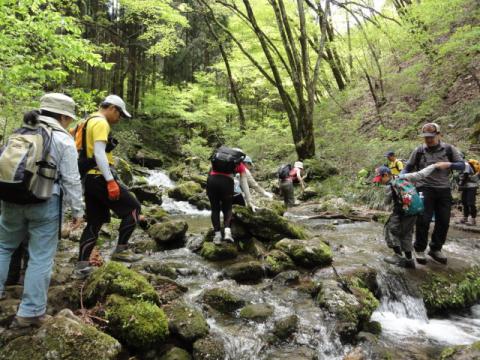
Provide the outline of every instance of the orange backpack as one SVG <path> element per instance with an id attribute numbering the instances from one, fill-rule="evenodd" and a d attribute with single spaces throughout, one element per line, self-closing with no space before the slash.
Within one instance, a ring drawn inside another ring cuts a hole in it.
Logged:
<path id="1" fill-rule="evenodd" d="M 469 159 L 468 162 L 471 167 L 473 170 L 474 174 L 476 174 L 480 173 L 480 162 L 477 160 L 473 159 Z"/>

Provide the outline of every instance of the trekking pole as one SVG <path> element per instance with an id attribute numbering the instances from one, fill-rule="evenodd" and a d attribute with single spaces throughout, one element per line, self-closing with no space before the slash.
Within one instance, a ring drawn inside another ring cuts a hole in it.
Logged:
<path id="1" fill-rule="evenodd" d="M 340 283 L 343 290 L 351 294 L 353 294 L 353 293 L 348 284 L 340 275 L 334 265 L 332 264 L 331 266 L 335 275 Z"/>

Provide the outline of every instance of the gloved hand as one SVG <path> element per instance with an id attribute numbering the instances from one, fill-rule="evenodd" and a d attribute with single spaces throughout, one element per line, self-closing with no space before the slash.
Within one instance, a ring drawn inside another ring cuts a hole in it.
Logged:
<path id="1" fill-rule="evenodd" d="M 274 196 L 272 193 L 268 192 L 266 192 L 265 196 L 266 194 L 266 196 L 269 200 L 273 200 Z"/>
<path id="2" fill-rule="evenodd" d="M 120 197 L 120 188 L 118 184 L 115 180 L 111 180 L 107 182 L 107 184 L 108 196 L 110 200 L 115 201 L 113 200 L 118 200 Z"/>

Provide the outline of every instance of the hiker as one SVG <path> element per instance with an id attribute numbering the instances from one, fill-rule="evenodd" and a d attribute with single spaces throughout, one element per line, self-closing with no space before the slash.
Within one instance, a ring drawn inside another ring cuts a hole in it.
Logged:
<path id="1" fill-rule="evenodd" d="M 4 286 L 15 285 L 23 285 L 24 279 L 25 274 L 28 262 L 28 240 L 25 239 L 12 254 L 7 278 Z"/>
<path id="2" fill-rule="evenodd" d="M 383 258 L 385 262 L 401 267 L 410 268 L 415 268 L 415 261 L 412 256 L 412 242 L 413 232 L 417 217 L 423 210 L 422 195 L 418 193 L 412 183 L 420 181 L 431 175 L 437 169 L 448 169 L 451 163 L 440 162 L 429 166 L 418 172 L 401 175 L 399 178 L 395 178 L 390 168 L 386 166 L 382 166 L 377 169 L 373 182 L 385 185 L 386 196 L 385 201 L 386 205 L 393 204 L 393 210 L 384 228 L 385 239 L 389 248 L 393 249 L 394 255 Z"/>
<path id="3" fill-rule="evenodd" d="M 259 185 L 254 178 L 250 170 L 253 166 L 253 162 L 250 156 L 245 156 L 243 163 L 246 168 L 246 173 L 248 184 L 250 189 L 254 189 L 263 196 L 271 200 L 273 199 L 273 193 L 268 192 Z M 240 183 L 240 174 L 236 174 L 234 180 L 234 195 L 233 204 L 242 206 L 246 206 L 246 205 L 241 188 Z"/>
<path id="4" fill-rule="evenodd" d="M 461 224 L 476 226 L 476 218 L 477 214 L 476 201 L 477 192 L 480 181 L 480 163 L 477 161 L 472 159 L 465 162 L 465 169 L 461 174 L 459 180 L 459 191 L 461 191 L 462 195 L 463 218 L 458 222 Z"/>
<path id="5" fill-rule="evenodd" d="M 245 155 L 242 150 L 238 149 L 222 146 L 216 150 L 211 159 L 212 167 L 207 180 L 207 193 L 211 206 L 211 219 L 214 231 L 213 243 L 217 245 L 221 244 L 222 238 L 220 216 L 220 212 L 223 212 L 224 230 L 223 240 L 230 242 L 234 241 L 231 232 L 232 207 L 234 194 L 234 178 L 235 174 L 239 174 L 239 180 L 241 191 L 244 195 L 245 205 L 255 212 L 256 209 L 251 200 L 251 196 L 247 176 L 247 168 L 243 162 Z"/>
<path id="6" fill-rule="evenodd" d="M 452 170 L 463 171 L 465 166 L 464 162 L 459 151 L 453 146 L 441 141 L 441 135 L 440 126 L 435 123 L 427 123 L 422 128 L 420 136 L 424 138 L 424 144 L 416 148 L 412 153 L 405 167 L 403 173 L 408 173 L 414 171 L 419 171 L 425 168 L 429 165 L 439 162 L 448 162 L 451 164 L 449 168 L 436 169 L 431 175 L 417 182 L 417 190 L 423 194 L 425 209 L 423 215 L 418 216 L 416 226 L 416 236 L 414 245 L 416 261 L 421 264 L 426 264 L 427 260 L 424 253 L 428 244 L 428 237 L 429 229 L 433 214 L 435 213 L 435 226 L 431 237 L 430 248 L 428 255 L 440 263 L 447 264 L 447 258 L 442 252 L 442 248 L 446 240 L 450 221 L 452 201 L 452 195 L 450 185 L 449 175 Z"/>
<path id="7" fill-rule="evenodd" d="M 383 155 L 387 158 L 388 162 L 386 165 L 390 169 L 393 176 L 398 176 L 404 168 L 404 165 L 402 161 L 398 159 L 397 158 L 394 151 L 389 151 Z"/>
<path id="8" fill-rule="evenodd" d="M 295 162 L 293 167 L 290 165 L 284 165 L 279 169 L 278 173 L 280 190 L 284 200 L 285 205 L 287 208 L 295 206 L 294 184 L 299 183 L 303 192 L 305 189 L 304 176 L 302 176 L 304 171 L 304 166 L 302 162 L 298 161 Z"/>
<path id="9" fill-rule="evenodd" d="M 0 197 L 3 201 L 0 219 L 0 297 L 5 297 L 4 288 L 12 255 L 28 235 L 28 250 L 29 258 L 25 276 L 22 299 L 11 327 L 16 328 L 39 326 L 48 318 L 46 314 L 47 293 L 59 237 L 62 214 L 62 194 L 65 194 L 65 201 L 71 208 L 73 218 L 71 228 L 76 229 L 82 225 L 84 212 L 82 198 L 82 189 L 77 161 L 77 152 L 73 139 L 66 130 L 75 117 L 75 101 L 64 94 L 51 93 L 43 96 L 40 101 L 40 109 L 27 113 L 24 118 L 24 125 L 10 137 L 0 156 Z M 19 154 L 21 150 L 28 151 L 26 162 L 18 163 Z M 11 178 L 23 180 L 20 182 L 12 182 Z"/>
<path id="10" fill-rule="evenodd" d="M 131 262 L 139 261 L 142 257 L 128 249 L 128 242 L 136 227 L 140 218 L 141 205 L 134 196 L 130 194 L 126 187 L 121 184 L 115 171 L 112 153 L 118 143 L 111 135 L 111 125 L 117 124 L 122 116 L 130 119 L 131 115 L 127 112 L 125 102 L 117 95 L 108 95 L 101 104 L 98 111 L 87 118 L 76 132 L 77 149 L 80 143 L 85 144 L 85 148 L 80 150 L 79 160 L 81 171 L 87 172 L 84 179 L 85 187 L 86 216 L 87 224 L 81 236 L 78 261 L 74 271 L 74 278 L 86 278 L 93 270 L 89 263 L 91 253 L 96 244 L 102 224 L 110 222 L 110 209 L 121 219 L 117 246 L 112 255 L 112 260 Z"/>

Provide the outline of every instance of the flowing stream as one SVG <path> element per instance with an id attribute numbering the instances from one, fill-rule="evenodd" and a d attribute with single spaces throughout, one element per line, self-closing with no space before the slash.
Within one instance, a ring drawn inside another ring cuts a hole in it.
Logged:
<path id="1" fill-rule="evenodd" d="M 188 243 L 185 248 L 155 253 L 152 258 L 166 262 L 181 263 L 184 268 L 180 270 L 181 276 L 176 280 L 190 289 L 184 297 L 187 302 L 201 309 L 200 295 L 204 289 L 220 286 L 252 303 L 267 303 L 274 306 L 274 316 L 263 323 L 245 321 L 236 317 L 205 313 L 211 330 L 223 339 L 229 359 L 241 360 L 260 359 L 342 359 L 353 348 L 341 344 L 339 338 L 333 330 L 335 324 L 326 318 L 321 309 L 312 301 L 311 297 L 290 287 L 277 284 L 270 278 L 256 285 L 239 285 L 235 281 L 223 278 L 221 269 L 230 262 L 211 263 L 189 250 Z M 381 323 L 383 329 L 379 341 L 382 346 L 409 354 L 398 359 L 416 358 L 423 359 L 435 358 L 445 346 L 467 344 L 480 340 L 480 305 L 472 307 L 469 311 L 441 319 L 429 319 L 422 300 L 415 295 L 400 270 L 390 269 L 380 258 L 387 253 L 381 238 L 381 226 L 374 223 L 340 223 L 333 229 L 325 226 L 333 222 L 322 220 L 308 220 L 304 213 L 298 212 L 289 214 L 290 219 L 303 223 L 315 232 L 331 240 L 336 265 L 345 267 L 369 264 L 377 269 L 382 303 L 371 318 Z M 165 196 L 162 207 L 175 217 L 185 219 L 190 225 L 190 233 L 195 233 L 188 240 L 193 242 L 210 228 L 209 211 L 200 211 L 186 202 L 177 202 Z M 269 345 L 268 336 L 276 320 L 295 313 L 299 318 L 299 328 L 293 338 L 286 343 Z M 455 251 L 466 261 L 474 263 L 478 262 L 473 252 L 475 236 L 457 232 L 452 237 L 456 240 L 447 246 L 447 251 Z M 175 185 L 164 172 L 153 171 L 148 179 L 149 184 L 161 187 L 165 190 Z M 314 274 L 320 280 L 330 269 Z"/>

